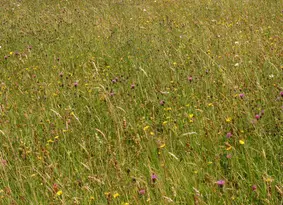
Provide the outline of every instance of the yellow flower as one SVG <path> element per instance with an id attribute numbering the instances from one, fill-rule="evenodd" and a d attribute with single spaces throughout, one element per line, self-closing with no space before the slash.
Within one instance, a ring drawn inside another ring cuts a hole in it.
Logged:
<path id="1" fill-rule="evenodd" d="M 189 114 L 189 118 L 193 118 L 194 116 L 194 114 Z"/>
<path id="2" fill-rule="evenodd" d="M 163 148 L 167 145 L 165 143 L 161 145 L 160 144 L 159 148 Z"/>
<path id="3" fill-rule="evenodd" d="M 161 124 L 163 124 L 163 126 L 167 124 L 168 122 L 169 121 L 165 121 Z"/>
<path id="4" fill-rule="evenodd" d="M 150 127 L 151 126 L 146 126 L 142 129 L 145 131 L 149 129 Z"/>
<path id="5" fill-rule="evenodd" d="M 93 195 L 92 197 L 91 195 L 90 200 L 93 201 L 94 199 Z"/>
<path id="6" fill-rule="evenodd" d="M 55 194 L 58 196 L 62 195 L 63 194 L 62 190 L 60 190 Z"/>
<path id="7" fill-rule="evenodd" d="M 59 136 L 56 136 L 53 138 L 58 139 L 59 139 Z"/>
<path id="8" fill-rule="evenodd" d="M 116 198 L 120 196 L 119 193 L 116 193 L 112 195 L 114 196 L 112 197 Z"/>
<path id="9" fill-rule="evenodd" d="M 213 103 L 209 103 L 208 106 L 211 107 L 213 106 Z"/>
<path id="10" fill-rule="evenodd" d="M 226 122 L 229 123 L 233 120 L 231 119 L 233 118 L 229 117 L 227 119 L 226 117 Z"/>
<path id="11" fill-rule="evenodd" d="M 129 203 L 127 202 L 123 203 L 121 204 L 123 205 L 129 205 Z"/>
<path id="12" fill-rule="evenodd" d="M 170 107 L 168 107 L 163 109 L 166 111 L 169 111 L 173 109 Z"/>
<path id="13" fill-rule="evenodd" d="M 14 53 L 12 52 L 8 53 L 11 55 Z"/>
<path id="14" fill-rule="evenodd" d="M 245 143 L 245 141 L 243 140 L 239 140 L 239 143 L 242 145 L 246 144 Z"/>
<path id="15" fill-rule="evenodd" d="M 155 135 L 154 132 L 150 132 L 150 135 L 154 136 Z"/>
<path id="16" fill-rule="evenodd" d="M 109 196 L 110 194 L 110 192 L 105 192 L 104 194 L 105 196 Z"/>

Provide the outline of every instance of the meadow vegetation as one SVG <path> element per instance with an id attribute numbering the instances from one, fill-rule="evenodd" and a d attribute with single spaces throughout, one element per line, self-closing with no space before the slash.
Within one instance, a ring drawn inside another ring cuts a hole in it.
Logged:
<path id="1" fill-rule="evenodd" d="M 283 34 L 283 0 L 70 0 L 1 0 L 0 7 L 0 175 L 0 204 L 9 205 L 105 204 L 122 205 L 148 204 L 157 205 L 169 204 L 206 205 L 231 204 L 278 205 L 283 203 Z"/>

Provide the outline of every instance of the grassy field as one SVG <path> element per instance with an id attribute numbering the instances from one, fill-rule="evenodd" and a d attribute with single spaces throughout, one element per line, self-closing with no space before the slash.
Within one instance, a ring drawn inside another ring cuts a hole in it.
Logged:
<path id="1" fill-rule="evenodd" d="M 0 7 L 0 205 L 56 205 L 60 204 L 131 205 L 147 204 L 220 205 L 224 204 L 247 205 L 283 205 L 283 2 L 279 0 L 63 0 L 1 0 Z"/>

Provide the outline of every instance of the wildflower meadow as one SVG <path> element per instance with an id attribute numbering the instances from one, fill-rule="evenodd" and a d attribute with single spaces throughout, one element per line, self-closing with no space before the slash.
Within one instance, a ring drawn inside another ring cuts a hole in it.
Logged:
<path id="1" fill-rule="evenodd" d="M 7 205 L 164 205 L 169 204 L 200 205 L 283 205 L 283 0 L 60 0 L 0 0 L 0 204 Z"/>

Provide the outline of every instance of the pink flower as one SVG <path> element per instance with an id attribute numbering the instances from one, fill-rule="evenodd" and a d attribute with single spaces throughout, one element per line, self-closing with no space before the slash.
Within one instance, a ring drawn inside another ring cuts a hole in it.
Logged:
<path id="1" fill-rule="evenodd" d="M 193 79 L 193 77 L 191 76 L 190 77 L 189 75 L 188 80 L 190 83 Z"/>
<path id="2" fill-rule="evenodd" d="M 252 191 L 256 191 L 257 187 L 258 186 L 254 185 L 252 187 Z"/>
<path id="3" fill-rule="evenodd" d="M 141 191 L 140 189 L 138 193 L 141 195 L 144 195 L 146 191 L 144 190 L 146 189 L 141 189 Z"/>
<path id="4" fill-rule="evenodd" d="M 258 114 L 255 115 L 256 120 L 258 120 L 262 117 Z"/>
<path id="5" fill-rule="evenodd" d="M 3 167 L 7 166 L 7 160 L 3 159 L 1 160 L 1 164 Z"/>
<path id="6" fill-rule="evenodd" d="M 230 132 L 229 131 L 226 135 L 227 138 L 231 138 L 232 137 L 232 133 Z"/>
<path id="7" fill-rule="evenodd" d="M 157 179 L 157 175 L 153 173 L 151 176 L 152 182 L 155 183 Z"/>
<path id="8" fill-rule="evenodd" d="M 218 186 L 222 188 L 224 185 L 225 184 L 225 180 L 218 180 L 216 183 Z"/>
<path id="9" fill-rule="evenodd" d="M 243 94 L 245 93 L 241 93 L 240 95 L 239 93 L 239 97 L 243 99 L 245 95 Z"/>

